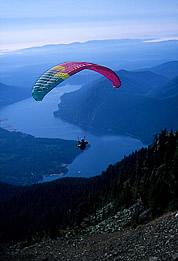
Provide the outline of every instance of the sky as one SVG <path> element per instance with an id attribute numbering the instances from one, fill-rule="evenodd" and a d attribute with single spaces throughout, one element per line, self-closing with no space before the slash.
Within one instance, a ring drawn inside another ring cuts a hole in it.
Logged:
<path id="1" fill-rule="evenodd" d="M 50 44 L 54 44 L 78 42 L 84 42 L 90 40 L 117 39 L 128 38 L 154 39 L 158 40 L 163 39 L 178 39 L 178 0 L 99 0 L 11 0 L 0 0 L 0 53 L 4 52 L 14 50 L 35 46 L 40 46 Z"/>

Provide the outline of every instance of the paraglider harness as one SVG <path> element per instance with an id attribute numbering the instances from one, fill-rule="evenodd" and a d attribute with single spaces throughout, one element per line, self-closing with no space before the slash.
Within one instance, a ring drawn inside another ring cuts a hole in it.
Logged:
<path id="1" fill-rule="evenodd" d="M 77 150 L 79 147 L 82 151 L 83 150 L 85 149 L 87 144 L 88 144 L 87 140 L 84 138 L 86 137 L 82 138 L 81 137 L 80 141 L 78 137 L 78 144 L 76 146 Z"/>

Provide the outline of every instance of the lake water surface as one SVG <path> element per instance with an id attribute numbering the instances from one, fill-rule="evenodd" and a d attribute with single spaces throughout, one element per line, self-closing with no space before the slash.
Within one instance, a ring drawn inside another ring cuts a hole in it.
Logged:
<path id="1" fill-rule="evenodd" d="M 66 176 L 79 177 L 89 177 L 101 174 L 101 171 L 105 170 L 109 164 L 113 164 L 121 160 L 124 156 L 128 155 L 134 151 L 139 149 L 145 145 L 139 140 L 128 136 L 111 136 L 113 135 L 96 136 L 83 130 L 77 126 L 73 125 L 53 116 L 53 112 L 57 110 L 60 98 L 63 94 L 79 89 L 82 86 L 76 85 L 68 85 L 56 88 L 47 95 L 42 102 L 38 102 L 31 98 L 15 103 L 6 107 L 0 111 L 0 119 L 5 119 L 7 120 L 0 123 L 0 127 L 9 126 L 9 129 L 16 129 L 21 132 L 27 133 L 38 137 L 57 138 L 77 141 L 77 137 L 81 137 L 85 135 L 90 145 L 90 147 L 81 153 L 68 167 L 69 170 Z M 42 181 L 50 181 L 57 178 L 52 176 L 48 176 Z"/>

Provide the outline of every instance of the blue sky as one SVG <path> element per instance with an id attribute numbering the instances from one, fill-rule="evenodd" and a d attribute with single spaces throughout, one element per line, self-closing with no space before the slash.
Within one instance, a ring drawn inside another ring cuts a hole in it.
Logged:
<path id="1" fill-rule="evenodd" d="M 90 40 L 109 39 L 134 38 L 178 39 L 178 0 L 100 0 L 28 0 L 0 0 L 0 47 L 1 51 L 19 49 L 34 46 L 39 46 L 47 44 L 67 43 L 76 42 L 82 42 Z"/>

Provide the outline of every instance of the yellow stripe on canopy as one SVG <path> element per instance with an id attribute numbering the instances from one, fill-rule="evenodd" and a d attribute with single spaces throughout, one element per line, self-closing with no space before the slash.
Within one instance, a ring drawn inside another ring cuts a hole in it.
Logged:
<path id="1" fill-rule="evenodd" d="M 62 73 L 60 72 L 56 74 L 53 76 L 61 78 L 64 80 L 68 78 L 69 76 L 70 78 L 70 75 L 66 73 Z"/>
<path id="2" fill-rule="evenodd" d="M 61 71 L 65 69 L 65 67 L 63 66 L 58 65 L 54 67 L 51 69 L 60 70 Z"/>

